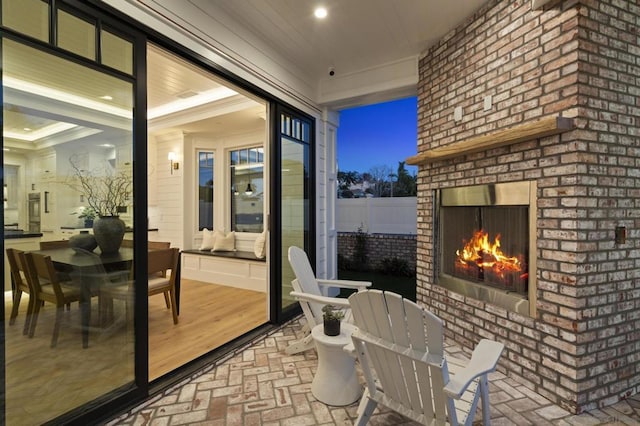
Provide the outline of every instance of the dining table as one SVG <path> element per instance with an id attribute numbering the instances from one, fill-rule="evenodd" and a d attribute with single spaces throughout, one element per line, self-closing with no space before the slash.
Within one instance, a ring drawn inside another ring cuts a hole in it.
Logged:
<path id="1" fill-rule="evenodd" d="M 95 278 L 96 269 L 101 269 L 109 275 L 120 272 L 128 272 L 132 270 L 134 255 L 134 247 L 121 247 L 117 252 L 101 254 L 99 247 L 93 253 L 69 247 L 32 251 L 36 253 L 49 256 L 56 270 L 60 272 L 77 274 L 79 278 L 71 281 L 73 283 L 79 283 L 80 291 L 80 301 L 82 342 L 83 348 L 87 348 L 89 343 L 89 332 L 91 320 L 91 297 L 96 285 L 102 281 Z M 179 314 L 180 276 L 180 265 L 176 272 L 176 308 Z"/>

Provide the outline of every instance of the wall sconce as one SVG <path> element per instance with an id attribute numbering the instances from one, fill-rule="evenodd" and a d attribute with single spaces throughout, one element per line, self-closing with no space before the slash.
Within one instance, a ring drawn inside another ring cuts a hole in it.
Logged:
<path id="1" fill-rule="evenodd" d="M 169 152 L 168 155 L 168 159 L 170 162 L 170 166 L 171 174 L 173 174 L 173 170 L 178 170 L 179 168 L 179 163 L 175 160 L 177 160 L 177 156 L 175 152 Z"/>

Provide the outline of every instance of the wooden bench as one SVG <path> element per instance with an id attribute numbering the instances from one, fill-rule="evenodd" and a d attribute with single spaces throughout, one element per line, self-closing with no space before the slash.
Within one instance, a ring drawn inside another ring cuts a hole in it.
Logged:
<path id="1" fill-rule="evenodd" d="M 190 249 L 182 251 L 181 276 L 182 278 L 223 285 L 267 293 L 267 268 L 266 259 L 256 257 L 254 253 L 249 251 L 217 251 L 213 252 L 209 250 Z"/>

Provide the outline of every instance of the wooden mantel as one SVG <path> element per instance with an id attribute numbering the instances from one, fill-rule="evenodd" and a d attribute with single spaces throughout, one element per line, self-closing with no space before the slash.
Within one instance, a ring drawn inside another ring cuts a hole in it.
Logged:
<path id="1" fill-rule="evenodd" d="M 524 123 L 505 129 L 473 138 L 460 141 L 441 147 L 436 148 L 413 156 L 406 159 L 406 164 L 411 165 L 418 165 L 473 153 L 498 147 L 566 132 L 574 128 L 573 118 L 557 117 L 549 117 L 533 121 Z"/>

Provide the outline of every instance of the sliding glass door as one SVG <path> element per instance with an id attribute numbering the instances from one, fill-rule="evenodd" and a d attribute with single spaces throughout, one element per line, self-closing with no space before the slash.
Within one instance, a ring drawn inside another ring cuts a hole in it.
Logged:
<path id="1" fill-rule="evenodd" d="M 136 388 L 136 338 L 147 339 L 143 328 L 134 329 L 134 321 L 125 304 L 106 304 L 102 290 L 108 286 L 134 290 L 131 274 L 137 251 L 122 248 L 119 253 L 108 255 L 94 245 L 92 222 L 100 216 L 116 215 L 131 228 L 134 224 L 134 200 L 144 206 L 146 192 L 137 200 L 136 186 L 146 186 L 146 180 L 134 183 L 133 156 L 134 138 L 146 135 L 134 126 L 134 110 L 144 110 L 136 105 L 134 52 L 140 44 L 84 7 L 76 8 L 65 2 L 49 2 L 38 0 L 2 0 L 2 39 L 3 161 L 5 194 L 3 255 L 5 259 L 4 297 L 4 361 L 3 424 L 40 424 L 76 416 L 79 407 L 111 400 Z M 73 245 L 81 240 L 90 245 Z M 53 241 L 63 242 L 54 248 Z"/>
<path id="2" fill-rule="evenodd" d="M 277 190 L 279 194 L 274 197 L 277 204 L 276 232 L 272 234 L 272 247 L 279 251 L 278 258 L 279 268 L 272 270 L 272 289 L 274 296 L 272 312 L 272 320 L 281 321 L 290 316 L 298 306 L 297 302 L 288 294 L 292 291 L 291 282 L 295 277 L 288 261 L 288 249 L 292 246 L 303 248 L 309 255 L 314 265 L 315 251 L 315 240 L 313 186 L 315 181 L 311 162 L 314 136 L 314 123 L 311 118 L 280 106 L 276 108 L 277 120 L 276 143 L 279 154 L 275 181 L 279 183 Z"/>

